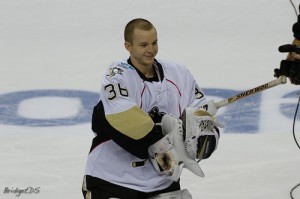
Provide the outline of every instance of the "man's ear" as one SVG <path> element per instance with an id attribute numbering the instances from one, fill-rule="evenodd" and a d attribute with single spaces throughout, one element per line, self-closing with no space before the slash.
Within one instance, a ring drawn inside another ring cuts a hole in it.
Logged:
<path id="1" fill-rule="evenodd" d="M 124 45 L 126 49 L 130 54 L 132 50 L 132 44 L 129 42 L 124 42 Z"/>

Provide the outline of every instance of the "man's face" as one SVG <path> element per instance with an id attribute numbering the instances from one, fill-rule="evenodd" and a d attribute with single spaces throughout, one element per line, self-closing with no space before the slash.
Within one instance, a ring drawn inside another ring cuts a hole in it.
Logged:
<path id="1" fill-rule="evenodd" d="M 137 29 L 134 30 L 133 35 L 133 39 L 132 43 L 126 42 L 125 41 L 125 46 L 126 48 L 130 53 L 131 60 L 133 64 L 137 67 L 148 67 L 152 66 L 155 57 L 158 51 L 157 36 L 156 30 L 154 28 L 148 31 Z"/>

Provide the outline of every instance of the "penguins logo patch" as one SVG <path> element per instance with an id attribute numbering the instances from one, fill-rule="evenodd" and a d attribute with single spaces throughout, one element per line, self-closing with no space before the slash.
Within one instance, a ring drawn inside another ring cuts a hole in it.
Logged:
<path id="1" fill-rule="evenodd" d="M 109 76 L 111 77 L 116 75 L 117 74 L 123 75 L 121 74 L 125 71 L 123 69 L 116 67 L 114 67 L 110 69 L 110 73 Z"/>

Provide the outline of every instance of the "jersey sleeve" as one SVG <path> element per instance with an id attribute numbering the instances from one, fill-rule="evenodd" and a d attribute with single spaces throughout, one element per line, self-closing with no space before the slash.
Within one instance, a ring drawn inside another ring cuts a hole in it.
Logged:
<path id="1" fill-rule="evenodd" d="M 182 80 L 183 84 L 183 88 L 189 88 L 187 89 L 183 89 L 185 93 L 184 92 L 182 103 L 183 103 L 183 107 L 195 107 L 202 103 L 206 102 L 206 98 L 205 94 L 201 88 L 200 88 L 195 79 L 189 70 L 185 66 L 181 66 L 180 68 L 179 66 L 180 74 L 185 74 L 181 76 L 181 77 L 185 78 Z"/>
<path id="2" fill-rule="evenodd" d="M 135 69 L 131 66 L 125 63 L 119 63 L 111 65 L 106 73 L 102 83 L 100 95 L 101 102 L 103 107 L 99 114 L 103 115 L 102 121 L 105 119 L 103 131 L 111 137 L 111 139 L 127 151 L 140 158 L 148 158 L 148 147 L 154 143 L 162 137 L 161 128 L 154 123 L 149 115 L 141 109 L 139 107 L 137 103 L 137 99 L 135 95 L 139 92 L 139 84 L 134 80 Z"/>

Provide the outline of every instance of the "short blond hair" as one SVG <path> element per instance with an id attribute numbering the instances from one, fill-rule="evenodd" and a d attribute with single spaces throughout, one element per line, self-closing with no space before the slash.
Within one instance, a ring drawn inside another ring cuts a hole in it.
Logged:
<path id="1" fill-rule="evenodd" d="M 133 43 L 133 33 L 136 28 L 139 29 L 147 31 L 155 28 L 153 24 L 147 20 L 142 18 L 136 18 L 127 23 L 127 25 L 125 27 L 124 34 L 124 38 L 125 42 Z"/>

